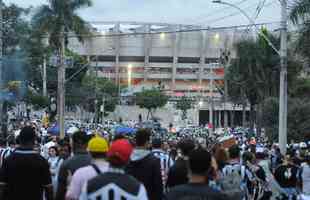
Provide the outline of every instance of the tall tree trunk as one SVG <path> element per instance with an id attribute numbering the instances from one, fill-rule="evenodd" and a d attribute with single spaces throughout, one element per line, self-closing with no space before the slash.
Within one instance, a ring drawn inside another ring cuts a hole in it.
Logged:
<path id="1" fill-rule="evenodd" d="M 254 130 L 255 118 L 255 106 L 252 104 L 250 104 L 250 129 L 253 130 Z"/>
<path id="2" fill-rule="evenodd" d="M 232 109 L 230 113 L 231 115 L 231 120 L 230 127 L 234 128 L 232 127 L 234 127 L 234 123 L 235 111 L 235 103 L 233 106 L 233 111 Z"/>
<path id="3" fill-rule="evenodd" d="M 242 127 L 245 127 L 246 123 L 246 110 L 247 104 L 244 102 L 242 106 Z"/>
<path id="4" fill-rule="evenodd" d="M 262 103 L 258 103 L 260 104 L 257 104 L 256 115 L 256 120 L 257 128 L 256 126 L 257 136 L 261 136 L 262 120 Z"/>

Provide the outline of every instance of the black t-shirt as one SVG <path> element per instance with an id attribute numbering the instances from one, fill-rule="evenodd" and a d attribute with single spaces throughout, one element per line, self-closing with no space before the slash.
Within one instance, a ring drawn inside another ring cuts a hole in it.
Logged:
<path id="1" fill-rule="evenodd" d="M 147 191 L 148 197 L 149 200 L 161 200 L 163 195 L 163 188 L 161 172 L 160 160 L 152 154 L 148 154 L 147 156 L 140 160 L 135 161 L 131 161 L 128 165 L 126 169 L 126 172 L 135 178 L 142 183 L 145 187 Z"/>
<path id="2" fill-rule="evenodd" d="M 58 185 L 57 187 L 55 200 L 64 200 L 67 189 L 68 179 L 73 175 L 76 170 L 82 167 L 84 167 L 91 164 L 91 162 L 92 158 L 91 158 L 90 154 L 85 151 L 83 152 L 76 152 L 76 154 L 72 157 L 64 161 L 60 167 L 58 177 Z"/>
<path id="3" fill-rule="evenodd" d="M 179 158 L 175 163 L 170 169 L 168 173 L 167 186 L 168 187 L 170 188 L 175 186 L 184 184 L 188 183 L 188 161 L 183 159 L 184 158 Z"/>
<path id="4" fill-rule="evenodd" d="M 275 175 L 275 178 L 281 187 L 286 188 L 295 187 L 297 186 L 298 174 L 299 169 L 297 166 L 290 164 L 286 165 L 282 165 L 277 168 L 274 175 Z"/>
<path id="5" fill-rule="evenodd" d="M 43 194 L 44 186 L 47 186 L 51 184 L 51 177 L 48 162 L 41 156 L 36 152 L 30 149 L 17 149 L 5 160 L 2 167 L 0 171 L 0 183 L 4 183 L 6 188 L 4 198 L 6 200 L 19 200 L 23 199 L 36 200 L 43 200 Z"/>
<path id="6" fill-rule="evenodd" d="M 166 196 L 165 200 L 226 200 L 230 199 L 226 195 L 216 191 L 212 189 L 206 184 L 192 183 L 188 183 L 190 184 L 180 185 L 175 187 L 171 189 L 171 190 Z"/>

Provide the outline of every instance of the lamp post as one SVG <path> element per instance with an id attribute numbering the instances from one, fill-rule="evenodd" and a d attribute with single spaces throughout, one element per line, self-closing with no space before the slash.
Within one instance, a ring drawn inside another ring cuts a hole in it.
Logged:
<path id="1" fill-rule="evenodd" d="M 128 89 L 130 92 L 131 88 L 131 84 L 132 70 L 132 66 L 130 63 L 128 66 Z"/>
<path id="2" fill-rule="evenodd" d="M 214 0 L 211 2 L 227 5 L 232 7 L 238 10 L 249 20 L 251 24 L 253 24 L 256 32 L 263 37 L 271 48 L 279 55 L 280 59 L 281 68 L 280 73 L 280 86 L 279 109 L 279 131 L 278 135 L 279 139 L 279 146 L 282 154 L 286 154 L 287 136 L 287 0 L 280 0 L 281 6 L 281 47 L 280 52 L 268 38 L 265 34 L 261 32 L 255 24 L 254 20 L 243 10 L 237 6 L 233 4 L 219 0 Z"/>

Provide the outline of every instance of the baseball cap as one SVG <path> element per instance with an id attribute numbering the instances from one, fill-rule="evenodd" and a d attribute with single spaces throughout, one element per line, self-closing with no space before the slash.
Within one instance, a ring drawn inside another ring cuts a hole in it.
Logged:
<path id="1" fill-rule="evenodd" d="M 114 157 L 113 158 L 115 159 L 112 160 L 110 159 L 110 163 L 116 165 L 125 165 L 129 160 L 131 154 L 133 150 L 133 148 L 129 141 L 126 139 L 121 139 L 114 141 L 111 145 L 109 150 L 107 154 L 108 159 Z"/>
<path id="2" fill-rule="evenodd" d="M 92 138 L 88 143 L 88 151 L 95 153 L 106 153 L 109 149 L 108 142 L 103 138 L 99 136 L 96 136 Z"/>

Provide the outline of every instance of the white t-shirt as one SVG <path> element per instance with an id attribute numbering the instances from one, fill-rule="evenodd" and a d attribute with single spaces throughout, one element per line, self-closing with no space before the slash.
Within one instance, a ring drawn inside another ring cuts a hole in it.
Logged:
<path id="1" fill-rule="evenodd" d="M 98 174 L 93 167 L 94 166 L 89 165 L 85 167 L 83 167 L 81 168 L 76 171 L 75 172 L 73 176 L 67 192 L 66 195 L 66 199 L 79 199 L 79 197 L 82 191 L 83 185 L 89 180 L 97 176 Z M 105 161 L 101 160 L 97 160 L 93 162 L 99 169 L 101 173 L 107 172 L 107 171 L 109 167 L 109 163 Z"/>

